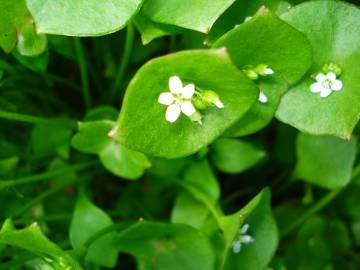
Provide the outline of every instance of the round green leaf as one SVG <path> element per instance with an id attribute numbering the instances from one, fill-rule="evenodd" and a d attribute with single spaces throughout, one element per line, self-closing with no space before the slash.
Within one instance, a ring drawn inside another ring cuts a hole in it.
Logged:
<path id="1" fill-rule="evenodd" d="M 93 154 L 97 154 L 101 152 L 111 141 L 111 139 L 108 135 L 109 131 L 115 126 L 115 122 L 107 120 L 98 120 L 100 121 L 84 122 L 80 122 L 78 125 L 78 132 L 72 139 L 72 146 L 79 151 L 86 153 Z"/>
<path id="2" fill-rule="evenodd" d="M 72 146 L 79 151 L 91 154 L 97 154 L 105 168 L 117 176 L 132 180 L 141 177 L 143 174 L 145 169 L 150 167 L 151 163 L 144 154 L 128 149 L 114 141 L 108 134 L 113 128 L 116 122 L 108 120 L 98 120 L 100 121 L 86 122 L 79 123 L 79 130 L 72 140 Z"/>
<path id="3" fill-rule="evenodd" d="M 212 248 L 208 240 L 203 234 L 191 227 L 186 225 L 141 221 L 120 233 L 113 241 L 117 243 L 119 250 L 133 255 L 137 260 L 142 269 L 167 270 L 214 270 L 215 259 Z"/>
<path id="4" fill-rule="evenodd" d="M 218 50 L 202 50 L 181 52 L 158 58 L 149 62 L 140 69 L 131 82 L 127 90 L 114 137 L 123 145 L 132 149 L 153 155 L 171 158 L 186 156 L 194 153 L 210 143 L 219 136 L 231 125 L 235 123 L 251 106 L 258 96 L 258 91 L 253 83 L 248 79 L 231 63 L 225 50 L 221 49 Z M 168 83 L 170 76 L 178 75 L 183 81 L 194 84 L 202 89 L 215 91 L 220 97 L 225 106 L 223 109 L 209 108 L 203 112 L 202 125 L 192 121 L 183 114 L 175 123 L 168 123 L 165 118 L 166 106 L 159 104 L 158 99 L 161 92 L 168 91 Z"/>
<path id="5" fill-rule="evenodd" d="M 176 0 L 147 0 L 144 5 L 144 13 L 153 21 L 161 23 L 174 25 L 202 32 L 207 33 L 218 18 L 235 0 L 219 0 L 215 1 L 201 0 L 184 0 L 180 1 Z"/>
<path id="6" fill-rule="evenodd" d="M 346 141 L 340 139 L 336 137 L 328 136 L 316 136 L 300 133 L 297 139 L 297 163 L 295 171 L 295 176 L 301 179 L 324 188 L 333 189 L 342 187 L 348 184 L 351 178 L 352 168 L 355 160 L 356 150 L 356 140 Z"/>
<path id="7" fill-rule="evenodd" d="M 340 66 L 343 72 L 340 78 L 344 85 L 341 91 L 335 92 L 325 98 L 321 98 L 319 94 L 315 94 L 310 91 L 310 86 L 314 81 L 310 75 L 286 94 L 282 99 L 276 115 L 280 120 L 308 133 L 323 135 L 333 135 L 348 139 L 360 117 L 360 71 L 359 67 L 360 57 L 360 11 L 357 7 L 338 1 L 315 1 L 301 4 L 293 8 L 282 16 L 284 20 L 305 34 L 310 41 L 314 52 L 314 62 L 310 74 L 320 72 L 324 64 L 334 63 Z M 351 25 L 351 31 L 348 30 Z"/>
<path id="8" fill-rule="evenodd" d="M 254 166 L 266 157 L 266 153 L 264 150 L 250 142 L 232 139 L 220 138 L 214 142 L 211 146 L 210 150 L 211 158 L 215 166 L 221 171 L 227 173 L 239 173 L 244 171 Z"/>
<path id="9" fill-rule="evenodd" d="M 116 0 L 108 1 L 86 0 L 60 0 L 56 1 L 48 0 L 26 0 L 28 8 L 33 16 L 36 23 L 38 33 L 43 33 L 63 35 L 74 36 L 95 36 L 108 34 L 116 31 L 124 27 L 129 20 L 138 10 L 142 2 L 141 0 Z"/>
<path id="10" fill-rule="evenodd" d="M 130 180 L 134 180 L 140 178 L 143 174 L 145 169 L 150 167 L 151 163 L 144 154 L 131 150 L 113 141 L 112 141 L 99 153 L 99 157 L 104 167 L 117 176 L 125 178 Z"/>
<path id="11" fill-rule="evenodd" d="M 287 90 L 289 84 L 294 83 L 300 79 L 311 65 L 311 49 L 309 44 L 304 35 L 278 18 L 267 9 L 262 8 L 251 20 L 240 25 L 227 33 L 216 42 L 212 47 L 218 47 L 225 46 L 229 51 L 230 56 L 235 64 L 241 69 L 249 65 L 265 64 L 275 71 L 274 75 L 263 77 L 259 76 L 257 83 L 260 89 L 268 98 L 268 102 L 264 103 L 259 102 L 247 112 L 247 114 L 228 130 L 225 135 L 231 137 L 244 136 L 256 132 L 270 123 L 274 116 L 282 94 Z"/>
<path id="12" fill-rule="evenodd" d="M 225 46 L 228 50 L 230 56 L 233 61 L 239 68 L 243 68 L 247 65 L 251 65 L 266 64 L 277 73 L 279 72 L 288 83 L 292 84 L 299 80 L 305 73 L 311 65 L 311 47 L 304 35 L 280 19 L 266 8 L 262 8 L 252 19 L 230 31 L 220 38 L 213 46 L 216 48 Z"/>

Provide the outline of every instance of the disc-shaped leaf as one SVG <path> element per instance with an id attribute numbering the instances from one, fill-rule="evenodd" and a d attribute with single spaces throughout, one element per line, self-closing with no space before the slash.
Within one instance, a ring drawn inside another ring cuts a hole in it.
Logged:
<path id="1" fill-rule="evenodd" d="M 326 98 L 322 98 L 318 94 L 310 92 L 310 85 L 315 82 L 309 76 L 291 90 L 283 97 L 277 112 L 277 116 L 280 120 L 308 133 L 323 135 L 332 135 L 347 138 L 351 135 L 353 129 L 360 118 L 360 71 L 359 67 L 360 57 L 360 10 L 356 7 L 340 1 L 313 1 L 298 5 L 282 16 L 284 20 L 305 34 L 310 41 L 314 52 L 314 64 L 311 70 L 311 74 L 320 72 L 324 64 L 334 63 L 340 66 L 343 72 L 340 78 L 343 83 L 342 91 L 334 92 Z M 351 25 L 351 31 L 348 30 Z"/>
<path id="2" fill-rule="evenodd" d="M 142 267 L 141 269 L 168 270 L 168 269 L 177 270 L 214 270 L 215 259 L 213 251 L 207 238 L 201 233 L 195 229 L 187 225 L 140 221 L 140 222 L 121 232 L 114 241 L 118 246 L 119 250 L 130 254 L 134 256 Z"/>
<path id="3" fill-rule="evenodd" d="M 287 90 L 289 84 L 295 83 L 301 78 L 311 65 L 311 50 L 310 45 L 303 34 L 278 18 L 267 9 L 262 8 L 251 20 L 240 25 L 223 36 L 212 46 L 217 47 L 225 46 L 229 51 L 230 56 L 235 64 L 241 69 L 250 65 L 254 67 L 259 64 L 265 64 L 275 71 L 275 74 L 265 77 L 259 76 L 260 78 L 256 81 L 260 89 L 266 96 L 268 100 L 264 103 L 259 102 L 242 118 L 226 132 L 226 136 L 234 137 L 247 135 L 255 132 L 266 126 L 270 122 L 274 116 L 282 94 Z"/>
<path id="4" fill-rule="evenodd" d="M 252 143 L 245 141 L 224 138 L 220 138 L 212 144 L 210 149 L 211 159 L 216 167 L 221 171 L 227 173 L 239 173 L 244 171 L 254 166 L 266 157 L 266 152 L 258 146 Z"/>
<path id="5" fill-rule="evenodd" d="M 57 1 L 47 0 L 26 0 L 28 8 L 33 16 L 36 23 L 38 33 L 43 33 L 63 35 L 74 36 L 94 36 L 103 35 L 114 32 L 124 27 L 128 21 L 138 10 L 142 1 L 140 0 L 116 0 L 108 1 L 86 0 L 79 0 L 75 1 L 69 0 L 61 0 Z"/>
<path id="6" fill-rule="evenodd" d="M 176 0 L 147 0 L 144 5 L 144 13 L 153 21 L 161 23 L 174 25 L 202 32 L 207 33 L 218 18 L 235 0 L 219 0 L 215 1 L 201 0 L 184 0 L 180 1 Z"/>
<path id="7" fill-rule="evenodd" d="M 72 245 L 75 249 L 84 245 L 89 238 L 103 229 L 113 224 L 111 218 L 103 211 L 92 203 L 82 191 L 79 195 L 74 211 L 70 228 L 70 238 Z M 117 260 L 117 249 L 111 245 L 115 232 L 109 233 L 100 238 L 92 244 L 89 248 L 86 256 L 86 260 L 95 264 L 107 267 L 115 267 Z"/>
<path id="8" fill-rule="evenodd" d="M 157 156 L 172 158 L 185 156 L 194 153 L 210 143 L 224 132 L 228 127 L 236 122 L 251 106 L 257 98 L 259 93 L 254 84 L 248 79 L 231 63 L 225 50 L 201 50 L 181 52 L 158 58 L 144 65 L 133 78 L 127 90 L 114 137 L 123 145 L 135 150 Z M 192 121 L 183 113 L 175 123 L 169 123 L 165 118 L 166 106 L 159 104 L 158 100 L 160 93 L 168 91 L 169 78 L 175 75 L 179 76 L 185 83 L 194 83 L 197 88 L 215 91 L 219 96 L 225 107 L 221 109 L 212 107 L 202 112 L 203 118 L 201 124 Z"/>
<path id="9" fill-rule="evenodd" d="M 330 189 L 334 189 L 342 187 L 348 184 L 351 178 L 352 168 L 355 160 L 356 150 L 356 141 L 354 138 L 350 141 L 346 141 L 332 136 L 317 136 L 300 133 L 297 139 L 297 159 L 298 159 L 295 171 L 295 176 L 298 178 L 319 186 Z"/>

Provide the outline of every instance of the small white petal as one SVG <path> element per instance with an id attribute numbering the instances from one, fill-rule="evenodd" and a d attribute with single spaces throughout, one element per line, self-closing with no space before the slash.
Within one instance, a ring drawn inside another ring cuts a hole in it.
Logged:
<path id="1" fill-rule="evenodd" d="M 336 80 L 336 74 L 333 72 L 328 72 L 326 76 L 328 80 L 330 80 L 332 82 Z"/>
<path id="2" fill-rule="evenodd" d="M 224 104 L 219 100 L 218 99 L 215 103 L 215 105 L 216 107 L 221 109 L 224 108 Z"/>
<path id="3" fill-rule="evenodd" d="M 258 100 L 262 103 L 267 103 L 268 101 L 268 99 L 266 95 L 261 91 L 260 91 Z"/>
<path id="4" fill-rule="evenodd" d="M 316 83 L 313 83 L 310 87 L 311 92 L 316 93 L 322 92 L 324 89 L 323 85 L 321 84 L 323 83 L 318 82 L 314 82 Z"/>
<path id="5" fill-rule="evenodd" d="M 169 92 L 164 92 L 162 93 L 161 93 L 158 99 L 158 101 L 160 104 L 167 105 L 171 105 L 173 103 L 174 99 L 173 95 Z"/>
<path id="6" fill-rule="evenodd" d="M 182 82 L 180 78 L 177 76 L 171 76 L 169 80 L 169 88 L 172 93 L 176 94 L 180 94 L 183 88 Z"/>
<path id="7" fill-rule="evenodd" d="M 254 242 L 254 239 L 249 235 L 244 235 L 243 237 L 242 235 L 241 242 L 246 244 Z"/>
<path id="8" fill-rule="evenodd" d="M 322 73 L 320 73 L 315 77 L 317 78 L 315 78 L 317 82 L 322 82 L 326 80 L 327 78 L 328 77 L 324 74 Z"/>
<path id="9" fill-rule="evenodd" d="M 274 71 L 270 68 L 266 68 L 263 72 L 264 75 L 270 75 L 274 74 Z"/>
<path id="10" fill-rule="evenodd" d="M 185 115 L 190 116 L 196 112 L 196 110 L 193 105 L 190 101 L 186 101 L 188 102 L 183 102 L 181 106 L 181 110 Z"/>
<path id="11" fill-rule="evenodd" d="M 342 81 L 340 80 L 335 80 L 331 85 L 331 89 L 334 91 L 340 91 L 342 89 L 343 85 Z"/>
<path id="12" fill-rule="evenodd" d="M 250 226 L 249 224 L 244 224 L 240 229 L 239 233 L 242 234 L 248 233 L 247 232 Z"/>
<path id="13" fill-rule="evenodd" d="M 189 84 L 185 86 L 182 90 L 182 94 L 183 98 L 188 99 L 189 99 L 194 95 L 195 91 L 195 85 L 193 84 Z"/>
<path id="14" fill-rule="evenodd" d="M 320 97 L 324 98 L 330 95 L 332 91 L 330 90 L 332 89 L 327 89 L 325 88 L 321 91 L 320 96 Z"/>
<path id="15" fill-rule="evenodd" d="M 235 253 L 239 253 L 241 250 L 241 242 L 239 241 L 234 241 L 232 245 L 233 252 Z"/>
<path id="16" fill-rule="evenodd" d="M 181 111 L 180 107 L 177 105 L 173 104 L 169 106 L 168 107 L 166 111 L 166 115 L 165 116 L 166 120 L 172 123 L 176 121 L 179 118 Z"/>

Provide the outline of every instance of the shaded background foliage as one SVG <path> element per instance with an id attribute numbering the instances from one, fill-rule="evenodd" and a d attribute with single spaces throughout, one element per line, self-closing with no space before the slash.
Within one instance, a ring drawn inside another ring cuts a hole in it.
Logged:
<path id="1" fill-rule="evenodd" d="M 0 269 L 250 269 L 360 269 L 360 174 L 358 144 L 359 92 L 360 26 L 358 1 L 332 1 L 224 0 L 214 1 L 116 0 L 105 4 L 98 1 L 46 1 L 32 0 L 12 2 L 0 0 L 0 190 Z M 166 90 L 168 77 L 174 72 L 215 90 L 233 110 L 217 113 L 202 128 L 180 118 L 177 129 L 195 134 L 191 139 L 182 132 L 174 135 L 163 118 L 164 109 L 150 98 Z M 327 61 L 338 61 L 344 71 L 342 78 L 345 86 L 339 97 L 331 96 L 325 101 L 307 91 L 312 76 L 323 64 L 323 53 Z M 275 76 L 251 82 L 241 71 L 248 64 L 266 64 L 275 69 Z M 243 236 L 240 232 L 247 223 L 250 227 L 245 233 L 254 241 L 242 244 L 239 252 L 232 246 Z M 256 97 L 260 88 L 270 98 L 267 104 L 259 104 Z M 114 129 L 116 141 L 107 135 Z M 243 22 L 247 16 L 255 16 L 249 21 Z M 313 115 L 303 117 L 308 110 Z M 218 48 L 227 47 L 227 53 Z M 235 94 L 228 94 L 230 88 Z"/>

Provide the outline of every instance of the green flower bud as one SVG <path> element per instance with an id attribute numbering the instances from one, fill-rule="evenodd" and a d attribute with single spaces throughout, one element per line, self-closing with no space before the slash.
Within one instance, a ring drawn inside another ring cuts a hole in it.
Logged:
<path id="1" fill-rule="evenodd" d="M 328 63 L 330 64 L 325 64 L 322 69 L 323 73 L 333 72 L 335 73 L 337 77 L 341 75 L 342 71 L 342 70 L 338 65 L 333 63 Z"/>

